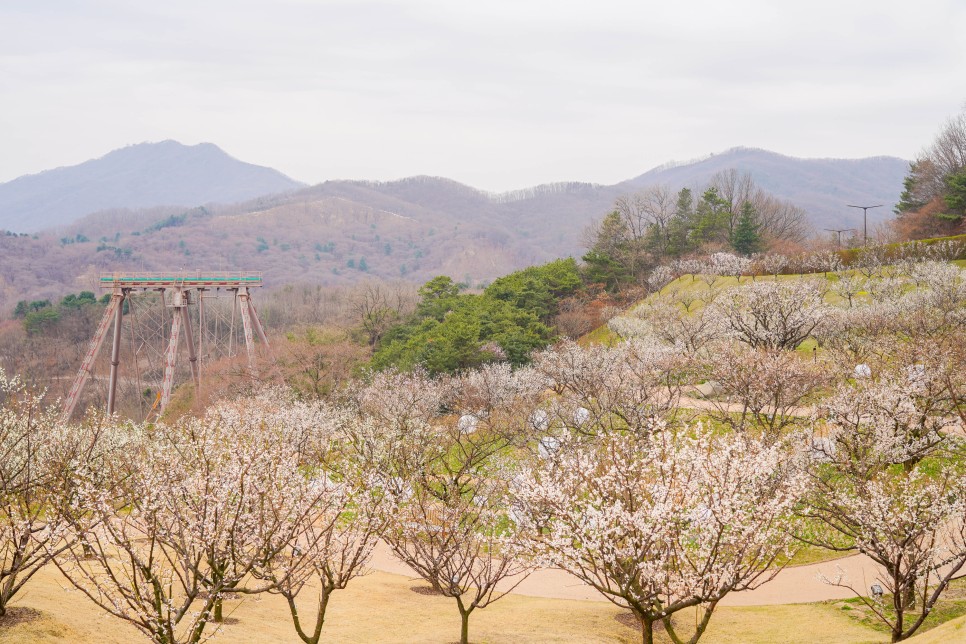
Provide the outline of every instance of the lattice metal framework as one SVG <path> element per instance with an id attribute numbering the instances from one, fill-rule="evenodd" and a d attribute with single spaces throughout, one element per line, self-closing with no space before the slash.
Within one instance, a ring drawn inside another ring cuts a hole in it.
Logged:
<path id="1" fill-rule="evenodd" d="M 205 366 L 221 358 L 232 358 L 237 354 L 239 323 L 243 333 L 250 375 L 257 379 L 255 335 L 268 350 L 269 343 L 252 301 L 250 289 L 263 286 L 261 273 L 200 271 L 163 273 L 113 273 L 100 276 L 100 288 L 111 291 L 110 299 L 65 401 L 62 416 L 66 420 L 73 414 L 86 384 L 92 377 L 95 363 L 113 322 L 112 342 L 106 400 L 107 413 L 114 413 L 117 403 L 119 368 L 122 358 L 122 335 L 126 317 L 129 334 L 129 363 L 134 373 L 127 379 L 142 393 L 145 382 L 161 380 L 156 399 L 145 413 L 143 397 L 139 397 L 142 416 L 162 413 L 169 403 L 178 370 L 178 357 L 182 335 L 187 352 L 191 380 L 196 389 L 201 389 Z M 231 297 L 230 313 L 224 306 L 206 305 L 206 301 L 218 299 L 222 294 Z"/>

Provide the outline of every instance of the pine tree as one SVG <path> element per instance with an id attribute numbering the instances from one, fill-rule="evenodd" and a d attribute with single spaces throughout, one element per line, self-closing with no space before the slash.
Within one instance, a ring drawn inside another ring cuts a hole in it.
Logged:
<path id="1" fill-rule="evenodd" d="M 691 231 L 691 237 L 695 245 L 711 242 L 726 241 L 729 218 L 728 203 L 719 194 L 716 188 L 712 186 L 703 193 L 698 203 L 693 216 L 694 224 Z"/>
<path id="2" fill-rule="evenodd" d="M 730 239 L 731 245 L 736 252 L 746 256 L 759 251 L 761 248 L 762 242 L 757 215 L 753 206 L 750 202 L 745 202 L 742 206 L 741 212 Z"/>
<path id="3" fill-rule="evenodd" d="M 679 193 L 674 215 L 669 222 L 667 228 L 666 253 L 671 256 L 679 256 L 690 251 L 689 238 L 690 226 L 694 216 L 693 198 L 691 190 L 684 187 Z"/>

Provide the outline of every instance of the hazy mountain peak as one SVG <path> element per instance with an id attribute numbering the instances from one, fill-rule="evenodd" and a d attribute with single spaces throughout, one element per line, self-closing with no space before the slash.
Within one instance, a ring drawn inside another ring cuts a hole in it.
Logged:
<path id="1" fill-rule="evenodd" d="M 669 185 L 675 190 L 686 187 L 701 190 L 717 172 L 734 169 L 741 173 L 750 173 L 757 185 L 772 194 L 805 208 L 813 225 L 818 228 L 855 224 L 855 215 L 845 204 L 868 200 L 889 206 L 869 213 L 870 224 L 891 218 L 892 205 L 897 203 L 909 162 L 896 157 L 882 156 L 858 159 L 820 158 L 798 158 L 758 148 L 737 147 L 684 163 L 669 163 L 652 169 L 617 186 L 626 192 L 632 192 L 654 185 Z"/>
<path id="2" fill-rule="evenodd" d="M 242 162 L 232 157 L 212 143 L 185 145 L 173 140 L 132 144 L 77 165 L 58 168 L 31 175 L 26 175 L 0 185 L 0 229 L 29 232 L 70 223 L 85 214 L 111 208 L 141 208 L 165 205 L 193 206 L 213 202 L 229 203 L 241 201 L 267 194 L 290 191 L 303 185 L 273 169 Z"/>

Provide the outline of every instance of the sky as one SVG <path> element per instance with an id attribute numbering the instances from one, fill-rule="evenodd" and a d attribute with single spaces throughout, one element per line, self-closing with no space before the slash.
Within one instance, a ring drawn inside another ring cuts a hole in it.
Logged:
<path id="1" fill-rule="evenodd" d="M 790 156 L 852 158 L 887 155 L 911 159 L 931 141 L 944 121 L 966 106 L 966 3 L 961 0 L 792 2 L 747 0 L 653 1 L 485 0 L 326 1 L 310 0 L 3 0 L 0 9 L 0 182 L 51 168 L 79 163 L 128 144 L 173 139 L 188 144 L 211 141 L 240 160 L 273 167 L 307 184 L 332 179 L 388 180 L 421 174 L 447 177 L 495 193 L 559 180 L 613 184 L 671 160 L 684 161 L 739 146 L 764 148 Z"/>

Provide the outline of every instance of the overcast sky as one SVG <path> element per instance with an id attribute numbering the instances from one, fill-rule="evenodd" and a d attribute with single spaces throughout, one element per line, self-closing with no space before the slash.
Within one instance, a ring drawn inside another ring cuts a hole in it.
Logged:
<path id="1" fill-rule="evenodd" d="M 613 184 L 670 160 L 686 160 L 737 146 L 759 147 L 798 157 L 914 156 L 966 102 L 966 2 L 959 0 L 888 1 L 649 1 L 405 0 L 401 1 L 235 0 L 3 0 L 0 9 L 0 181 L 97 157 L 126 144 L 173 139 L 188 144 L 211 141 L 241 160 L 273 167 L 309 184 L 338 178 L 389 179 L 418 174 L 446 176 L 494 192 L 567 179 Z"/>

